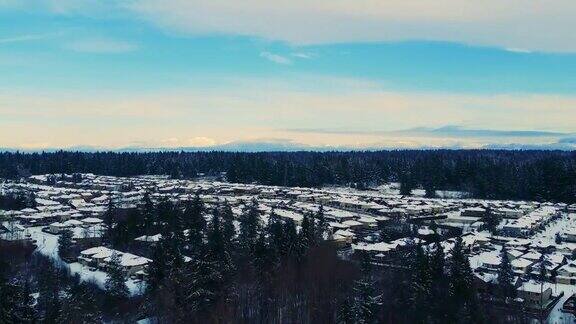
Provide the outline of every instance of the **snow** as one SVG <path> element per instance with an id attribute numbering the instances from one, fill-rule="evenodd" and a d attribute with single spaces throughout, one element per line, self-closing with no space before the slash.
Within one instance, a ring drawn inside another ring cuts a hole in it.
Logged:
<path id="1" fill-rule="evenodd" d="M 97 270 L 93 271 L 88 267 L 76 262 L 68 264 L 61 259 L 58 254 L 58 236 L 42 232 L 41 227 L 30 227 L 29 229 L 32 239 L 36 240 L 37 247 L 37 252 L 49 257 L 55 261 L 58 266 L 68 269 L 73 275 L 79 275 L 81 281 L 94 283 L 102 289 L 105 289 L 105 283 L 107 279 L 107 275 L 105 272 Z M 131 295 L 140 295 L 144 293 L 145 287 L 145 283 L 141 281 L 131 279 L 127 279 L 126 283 Z"/>

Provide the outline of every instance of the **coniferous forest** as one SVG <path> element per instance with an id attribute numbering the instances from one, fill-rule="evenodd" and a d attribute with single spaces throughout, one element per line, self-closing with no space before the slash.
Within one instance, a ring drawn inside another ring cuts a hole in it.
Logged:
<path id="1" fill-rule="evenodd" d="M 250 153 L 211 152 L 99 153 L 68 152 L 40 153 L 0 153 L 0 178 L 13 179 L 34 174 L 82 172 L 118 176 L 128 176 L 148 174 L 167 174 L 174 178 L 193 178 L 200 174 L 218 176 L 226 172 L 227 181 L 234 182 L 289 186 L 316 187 L 324 185 L 354 186 L 361 189 L 385 182 L 401 182 L 405 190 L 420 188 L 430 191 L 437 190 L 453 190 L 464 191 L 477 198 L 552 201 L 572 203 L 576 201 L 576 152 L 554 151 L 457 150 L 400 150 L 396 151 L 356 152 L 272 152 Z"/>

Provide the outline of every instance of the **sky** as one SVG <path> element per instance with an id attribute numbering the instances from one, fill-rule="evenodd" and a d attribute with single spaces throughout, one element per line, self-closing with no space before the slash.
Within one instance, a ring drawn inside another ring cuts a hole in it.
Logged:
<path id="1" fill-rule="evenodd" d="M 324 148 L 547 148 L 576 149 L 576 32 L 576 1 L 493 0 L 477 1 L 445 0 L 247 0 L 241 1 L 197 0 L 0 0 L 0 148 L 35 150 L 61 148 L 67 149 L 184 148 L 217 148 L 249 143 L 313 149 Z"/>

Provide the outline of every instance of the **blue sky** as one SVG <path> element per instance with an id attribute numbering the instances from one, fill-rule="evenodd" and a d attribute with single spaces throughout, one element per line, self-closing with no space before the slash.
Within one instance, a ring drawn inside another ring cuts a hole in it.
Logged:
<path id="1" fill-rule="evenodd" d="M 210 146 L 239 141 L 272 141 L 336 147 L 480 147 L 492 145 L 549 145 L 570 148 L 576 129 L 576 39 L 565 28 L 576 26 L 570 17 L 576 6 L 565 0 L 544 6 L 519 2 L 518 7 L 490 0 L 481 7 L 452 0 L 421 1 L 412 8 L 402 1 L 297 1 L 268 3 L 251 0 L 240 5 L 227 1 L 141 0 L 100 1 L 96 0 L 24 1 L 0 0 L 0 148 L 43 148 L 87 146 L 117 148 L 133 146 L 156 147 Z"/>

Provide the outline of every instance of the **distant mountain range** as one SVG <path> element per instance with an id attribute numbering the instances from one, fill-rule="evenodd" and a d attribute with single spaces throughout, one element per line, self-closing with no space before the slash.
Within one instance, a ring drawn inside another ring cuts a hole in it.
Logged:
<path id="1" fill-rule="evenodd" d="M 114 149 L 104 147 L 86 146 L 76 146 L 64 148 L 27 149 L 7 148 L 0 148 L 0 151 L 19 152 L 52 152 L 62 150 L 69 151 L 92 152 L 102 151 L 125 152 L 146 152 L 169 151 L 202 152 L 216 151 L 231 152 L 284 152 L 307 151 L 318 151 L 320 152 L 335 151 L 389 150 L 410 149 L 467 149 L 461 146 L 456 145 L 445 147 L 422 146 L 414 148 L 390 147 L 376 145 L 363 147 L 343 146 L 314 146 L 290 141 L 273 140 L 269 141 L 238 141 L 210 146 L 194 147 L 170 147 L 168 148 L 156 147 L 133 146 Z M 567 139 L 565 138 L 555 143 L 543 144 L 519 144 L 515 143 L 505 144 L 487 144 L 477 148 L 481 149 L 525 150 L 560 150 L 569 151 L 576 150 L 576 139 Z"/>

